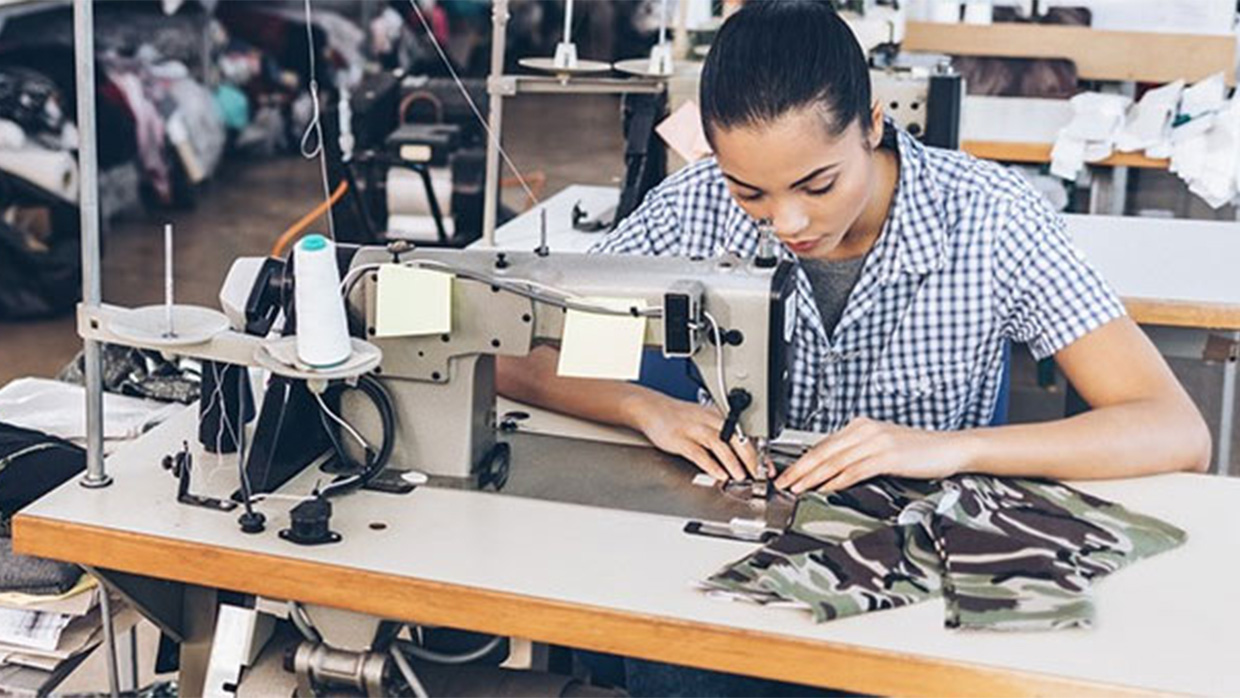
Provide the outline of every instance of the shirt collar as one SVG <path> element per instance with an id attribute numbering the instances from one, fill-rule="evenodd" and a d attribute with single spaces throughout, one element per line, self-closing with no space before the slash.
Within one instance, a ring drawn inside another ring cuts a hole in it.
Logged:
<path id="1" fill-rule="evenodd" d="M 941 189 L 928 165 L 926 148 L 907 132 L 888 120 L 885 125 L 884 141 L 891 139 L 896 147 L 899 158 L 899 174 L 897 187 L 883 235 L 890 236 L 887 264 L 882 266 L 884 281 L 893 281 L 901 274 L 922 275 L 941 269 L 946 263 L 947 232 L 945 202 Z"/>

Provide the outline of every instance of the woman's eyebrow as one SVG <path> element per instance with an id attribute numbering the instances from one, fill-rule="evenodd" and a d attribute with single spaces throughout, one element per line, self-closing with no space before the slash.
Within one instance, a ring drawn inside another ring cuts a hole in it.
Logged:
<path id="1" fill-rule="evenodd" d="M 723 176 L 734 183 L 738 185 L 758 192 L 762 192 L 762 189 L 756 186 L 743 181 L 732 175 L 726 172 L 723 172 Z"/>
<path id="2" fill-rule="evenodd" d="M 820 167 L 816 169 L 792 183 L 788 188 L 790 189 L 794 189 L 835 168 L 841 164 L 837 162 Z"/>
<path id="3" fill-rule="evenodd" d="M 794 182 L 787 187 L 790 189 L 794 189 L 804 184 L 825 173 L 838 167 L 840 163 L 836 162 L 817 168 Z M 727 179 L 738 185 L 757 192 L 763 191 L 760 187 L 750 184 L 725 171 L 722 175 Z"/>

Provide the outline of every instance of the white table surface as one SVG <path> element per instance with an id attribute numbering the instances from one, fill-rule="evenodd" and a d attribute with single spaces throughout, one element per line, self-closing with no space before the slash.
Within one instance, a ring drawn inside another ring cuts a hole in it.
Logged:
<path id="1" fill-rule="evenodd" d="M 815 625 L 804 611 L 765 608 L 710 599 L 691 585 L 752 549 L 751 545 L 684 535 L 682 519 L 472 492 L 422 488 L 405 497 L 359 492 L 337 500 L 333 527 L 342 532 L 347 543 L 316 548 L 292 546 L 274 534 L 287 523 L 288 502 L 268 501 L 260 506 L 270 516 L 268 533 L 253 537 L 238 532 L 234 517 L 174 503 L 175 480 L 159 468 L 159 459 L 191 432 L 195 412 L 190 410 L 108 459 L 114 486 L 92 491 L 72 482 L 26 509 L 27 516 L 270 555 L 273 560 L 292 558 L 593 607 L 969 663 L 1165 691 L 1220 695 L 1240 695 L 1240 598 L 1229 589 L 1239 576 L 1240 480 L 1182 474 L 1123 481 L 1080 483 L 1080 488 L 1176 524 L 1190 533 L 1187 545 L 1122 571 L 1096 585 L 1097 627 L 1091 630 L 1008 634 L 944 630 L 942 600 Z M 234 486 L 233 463 L 204 456 L 195 489 L 223 494 Z M 292 484 L 293 491 L 310 487 L 306 476 Z M 386 521 L 386 531 L 369 530 L 371 521 Z"/>
<path id="2" fill-rule="evenodd" d="M 1127 298 L 1240 305 L 1240 279 L 1235 271 L 1240 259 L 1240 222 L 1085 215 L 1065 215 L 1070 236 L 1088 260 L 1097 268 L 1120 295 Z"/>

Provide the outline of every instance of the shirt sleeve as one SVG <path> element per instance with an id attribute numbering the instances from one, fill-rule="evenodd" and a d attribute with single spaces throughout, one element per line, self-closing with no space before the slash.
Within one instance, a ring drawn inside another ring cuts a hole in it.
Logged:
<path id="1" fill-rule="evenodd" d="M 646 196 L 643 202 L 612 231 L 590 248 L 589 253 L 648 255 L 663 255 L 675 250 L 681 235 L 682 227 L 674 205 L 664 187 L 657 187 Z"/>
<path id="2" fill-rule="evenodd" d="M 1006 238 L 1001 246 L 999 265 L 1007 282 L 1007 311 L 1004 333 L 1015 342 L 1028 344 L 1034 356 L 1039 360 L 1053 355 L 1095 329 L 1114 319 L 1125 315 L 1124 305 L 1103 278 L 1083 257 L 1069 238 L 1063 218 L 1050 209 L 1038 196 L 1036 201 L 1018 200 L 1013 203 Z"/>

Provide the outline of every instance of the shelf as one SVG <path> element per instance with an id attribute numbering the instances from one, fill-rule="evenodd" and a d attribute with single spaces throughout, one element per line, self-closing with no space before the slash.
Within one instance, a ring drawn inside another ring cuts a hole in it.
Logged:
<path id="1" fill-rule="evenodd" d="M 1056 58 L 1073 60 L 1081 79 L 1094 80 L 1164 83 L 1182 79 L 1192 82 L 1222 71 L 1228 83 L 1234 84 L 1235 72 L 1236 38 L 1230 35 L 1197 35 L 1097 30 L 1088 27 L 1015 23 L 983 25 L 907 22 L 903 49 L 907 51 L 940 53 L 954 55 L 1021 58 Z"/>

